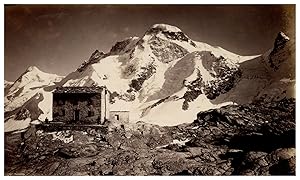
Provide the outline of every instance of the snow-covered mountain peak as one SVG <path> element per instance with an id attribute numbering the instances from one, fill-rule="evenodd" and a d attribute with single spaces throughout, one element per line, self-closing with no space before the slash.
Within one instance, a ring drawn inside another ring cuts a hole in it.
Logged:
<path id="1" fill-rule="evenodd" d="M 29 66 L 25 71 L 12 85 L 9 90 L 9 92 L 13 93 L 17 90 L 21 88 L 25 88 L 25 86 L 29 88 L 52 84 L 53 82 L 57 82 L 61 80 L 64 77 L 54 74 L 46 73 L 40 70 L 35 66 Z"/>
<path id="2" fill-rule="evenodd" d="M 32 80 L 39 81 L 47 81 L 48 77 L 50 79 L 48 80 L 58 77 L 58 78 L 61 77 L 55 74 L 52 74 L 44 72 L 39 69 L 35 66 L 31 66 L 29 67 L 28 67 L 24 73 L 19 77 L 17 81 L 22 81 L 27 80 L 34 81 Z"/>
<path id="3" fill-rule="evenodd" d="M 280 32 L 279 31 L 278 38 L 279 36 L 287 40 L 291 39 L 286 35 L 284 34 L 286 33 Z"/>
<path id="4" fill-rule="evenodd" d="M 21 75 L 15 82 L 31 82 L 36 81 L 38 82 L 51 81 L 57 78 L 57 79 L 61 79 L 64 77 L 54 74 L 48 73 L 41 71 L 38 67 L 34 66 L 29 66 Z"/>
<path id="5" fill-rule="evenodd" d="M 291 39 L 286 35 L 282 32 L 279 32 L 275 40 L 273 49 L 270 50 L 269 53 L 265 54 L 265 58 L 264 58 L 266 65 L 269 69 L 271 71 L 272 71 L 274 76 L 278 78 L 289 78 L 294 79 L 295 73 L 295 43 L 294 39 Z"/>
<path id="6" fill-rule="evenodd" d="M 290 38 L 282 32 L 279 32 L 275 40 L 274 47 L 274 49 L 279 48 L 284 45 L 284 44 L 290 40 Z"/>
<path id="7" fill-rule="evenodd" d="M 26 69 L 25 73 L 30 72 L 37 72 L 35 73 L 42 72 L 35 66 L 30 66 Z"/>
<path id="8" fill-rule="evenodd" d="M 182 32 L 181 29 L 178 28 L 178 27 L 166 24 L 155 24 L 149 29 L 155 29 L 161 31 L 176 32 Z"/>
<path id="9" fill-rule="evenodd" d="M 7 87 L 5 99 L 5 111 L 11 111 L 16 109 L 22 106 L 26 103 L 28 103 L 29 100 L 34 97 L 38 94 L 45 91 L 42 88 L 51 86 L 60 81 L 64 78 L 55 74 L 52 74 L 43 72 L 36 67 L 34 66 L 29 66 L 25 71 L 13 84 Z"/>
<path id="10" fill-rule="evenodd" d="M 39 69 L 35 66 L 29 66 L 26 71 L 30 72 L 31 71 L 39 71 Z"/>
<path id="11" fill-rule="evenodd" d="M 178 28 L 174 26 L 165 24 L 156 24 L 152 26 L 151 27 L 149 30 L 147 30 L 143 38 L 141 38 L 145 41 L 150 41 L 154 38 L 157 38 L 170 41 L 187 42 L 191 43 L 194 47 L 195 46 L 191 39 Z"/>

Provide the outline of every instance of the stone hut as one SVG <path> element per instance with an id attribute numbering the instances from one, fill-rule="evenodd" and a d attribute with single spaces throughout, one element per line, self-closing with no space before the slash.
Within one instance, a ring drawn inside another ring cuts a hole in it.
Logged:
<path id="1" fill-rule="evenodd" d="M 110 113 L 110 120 L 113 121 L 119 121 L 123 123 L 129 123 L 129 111 L 127 110 L 111 110 Z"/>
<path id="2" fill-rule="evenodd" d="M 109 119 L 109 91 L 104 87 L 58 87 L 53 93 L 53 122 L 58 122 L 68 124 L 80 124 L 91 125 L 102 124 Z"/>
<path id="3" fill-rule="evenodd" d="M 129 123 L 130 115 L 129 117 L 130 112 L 128 108 L 129 105 L 124 102 L 118 101 L 115 103 L 110 105 L 109 120 L 112 122 Z"/>

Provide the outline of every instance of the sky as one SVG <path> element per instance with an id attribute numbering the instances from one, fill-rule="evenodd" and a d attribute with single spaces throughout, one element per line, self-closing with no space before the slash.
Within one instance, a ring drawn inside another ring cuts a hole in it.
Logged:
<path id="1" fill-rule="evenodd" d="M 178 27 L 193 40 L 207 43 L 211 45 L 218 46 L 240 55 L 251 55 L 262 54 L 273 46 L 276 37 L 279 31 L 282 31 L 292 38 L 295 37 L 295 5 L 267 5 L 263 6 L 253 5 L 225 5 L 112 5 L 9 5 L 5 5 L 4 59 L 4 76 L 5 80 L 14 81 L 30 66 L 34 65 L 44 72 L 53 73 L 60 75 L 66 75 L 73 71 L 96 50 L 108 52 L 115 43 L 129 37 L 136 36 L 141 37 L 153 24 L 162 23 L 173 25 Z"/>

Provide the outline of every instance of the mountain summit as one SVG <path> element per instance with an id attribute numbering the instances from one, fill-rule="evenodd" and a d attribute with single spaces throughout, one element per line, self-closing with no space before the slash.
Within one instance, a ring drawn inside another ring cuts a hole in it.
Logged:
<path id="1" fill-rule="evenodd" d="M 45 89 L 58 83 L 64 77 L 53 74 L 43 72 L 34 66 L 29 66 L 21 75 L 18 79 L 5 89 L 5 98 L 4 105 L 6 121 L 7 121 L 6 126 L 6 131 L 12 131 L 24 126 L 24 122 L 20 121 L 15 121 L 16 119 L 23 120 L 23 116 L 19 114 L 26 112 L 33 120 L 38 118 L 40 114 L 48 110 L 43 111 L 44 107 L 39 107 L 38 105 L 42 100 L 49 104 L 48 105 L 47 109 L 49 109 L 51 105 L 49 95 L 47 99 L 45 94 L 50 95 Z M 28 127 L 30 121 L 25 123 Z M 27 112 L 30 111 L 30 113 Z"/>
<path id="2" fill-rule="evenodd" d="M 26 72 L 37 71 L 41 71 L 35 66 L 29 66 L 26 71 Z"/>
<path id="3" fill-rule="evenodd" d="M 161 31 L 176 32 L 181 32 L 181 28 L 180 30 L 178 27 L 166 24 L 155 24 L 149 29 L 152 30 L 150 29 L 155 29 Z"/>

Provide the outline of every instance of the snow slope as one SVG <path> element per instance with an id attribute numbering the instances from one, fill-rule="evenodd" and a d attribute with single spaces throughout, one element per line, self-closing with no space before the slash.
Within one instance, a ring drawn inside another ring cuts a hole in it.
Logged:
<path id="1" fill-rule="evenodd" d="M 217 104 L 221 102 L 228 101 L 233 101 L 239 104 L 243 104 L 252 102 L 257 100 L 262 101 L 271 102 L 269 101 L 280 100 L 284 98 L 295 98 L 295 43 L 291 40 L 283 33 L 279 32 L 275 40 L 273 48 L 268 51 L 261 56 L 255 58 L 248 61 L 240 62 L 240 68 L 243 73 L 241 78 L 239 82 L 234 88 L 227 93 L 216 98 L 213 102 Z"/>
<path id="2" fill-rule="evenodd" d="M 48 86 L 55 85 L 55 82 L 59 82 L 62 78 L 63 77 L 53 74 L 51 74 L 40 71 L 37 67 L 33 66 L 31 66 L 14 82 L 8 90 L 5 101 L 5 111 L 11 111 L 19 107 L 20 107 L 27 101 L 31 98 L 44 87 Z"/>
<path id="3" fill-rule="evenodd" d="M 198 96 L 190 105 L 190 107 L 188 110 L 184 110 L 183 111 L 182 106 L 184 99 L 176 98 L 178 99 L 167 101 L 155 107 L 151 108 L 151 110 L 147 113 L 148 114 L 137 119 L 132 119 L 133 122 L 139 121 L 143 121 L 148 123 L 155 124 L 162 126 L 172 126 L 184 123 L 190 123 L 194 121 L 196 116 L 199 111 L 205 111 L 209 109 L 214 109 L 231 104 L 233 104 L 233 102 L 226 102 L 221 104 L 215 105 L 210 102 L 206 97 L 203 93 L 202 95 Z"/>
<path id="4" fill-rule="evenodd" d="M 11 132 L 19 130 L 22 130 L 26 128 L 30 125 L 31 119 L 29 118 L 24 119 L 26 120 L 15 120 L 14 117 L 11 117 L 5 122 L 4 127 L 5 132 Z"/>
<path id="5" fill-rule="evenodd" d="M 4 88 L 8 88 L 14 83 L 9 81 L 4 80 Z"/>

